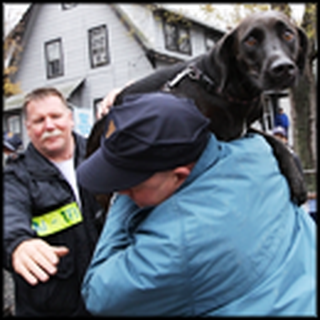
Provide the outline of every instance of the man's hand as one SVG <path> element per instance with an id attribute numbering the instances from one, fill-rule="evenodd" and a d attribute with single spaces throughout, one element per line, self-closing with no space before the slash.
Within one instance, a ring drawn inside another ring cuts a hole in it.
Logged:
<path id="1" fill-rule="evenodd" d="M 108 93 L 108 94 L 103 100 L 100 105 L 98 110 L 97 117 L 99 119 L 101 118 L 108 113 L 115 100 L 117 95 L 124 89 L 122 88 L 116 88 L 114 89 Z"/>
<path id="2" fill-rule="evenodd" d="M 110 91 L 105 97 L 101 103 L 97 112 L 97 119 L 99 119 L 101 118 L 108 113 L 111 107 L 114 103 L 118 94 L 128 86 L 135 82 L 133 81 L 135 80 L 129 80 L 124 87 L 120 88 L 116 88 Z"/>
<path id="3" fill-rule="evenodd" d="M 45 282 L 53 275 L 57 272 L 57 267 L 60 258 L 68 254 L 69 250 L 67 247 L 59 246 L 51 246 L 43 240 L 39 239 L 31 239 L 23 242 L 17 246 L 12 255 L 12 264 L 14 269 L 16 273 L 20 274 L 28 283 L 32 285 L 36 285 L 40 281 Z"/>

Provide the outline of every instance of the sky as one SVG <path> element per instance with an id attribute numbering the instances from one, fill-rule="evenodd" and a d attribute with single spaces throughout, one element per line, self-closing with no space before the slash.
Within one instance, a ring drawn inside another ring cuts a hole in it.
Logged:
<path id="1" fill-rule="evenodd" d="M 3 22 L 4 26 L 5 34 L 20 20 L 21 15 L 25 12 L 29 5 L 29 3 L 23 3 L 25 4 L 17 3 L 3 3 L 3 18 L 4 16 Z"/>
<path id="2" fill-rule="evenodd" d="M 4 21 L 4 29 L 6 34 L 19 20 L 21 16 L 25 11 L 28 7 L 30 3 L 3 3 Z M 203 19 L 203 12 L 199 8 L 202 3 L 187 4 L 177 3 L 179 4 L 171 3 L 167 3 L 165 4 L 174 7 L 172 8 L 185 10 L 196 17 L 196 18 Z M 291 5 L 292 6 L 294 19 L 298 22 L 301 20 L 303 12 L 304 3 L 296 3 Z M 232 4 L 228 4 L 214 3 L 215 6 L 219 7 L 222 16 L 228 16 L 228 12 L 231 8 L 232 11 Z M 216 27 L 225 29 L 226 25 L 225 27 L 221 21 Z"/>

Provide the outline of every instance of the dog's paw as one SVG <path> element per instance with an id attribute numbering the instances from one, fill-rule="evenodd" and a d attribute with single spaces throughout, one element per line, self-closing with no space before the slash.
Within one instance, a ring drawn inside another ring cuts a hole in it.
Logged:
<path id="1" fill-rule="evenodd" d="M 293 177 L 287 177 L 287 178 L 289 185 L 291 197 L 291 200 L 299 206 L 303 204 L 307 201 L 308 194 L 306 184 L 303 177 L 300 175 Z"/>

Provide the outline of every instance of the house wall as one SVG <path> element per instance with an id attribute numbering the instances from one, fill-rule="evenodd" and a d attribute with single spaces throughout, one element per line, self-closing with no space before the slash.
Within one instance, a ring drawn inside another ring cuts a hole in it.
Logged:
<path id="1" fill-rule="evenodd" d="M 80 101 L 81 107 L 91 108 L 94 99 L 102 97 L 114 87 L 122 86 L 128 81 L 135 78 L 138 74 L 142 76 L 152 71 L 152 67 L 149 62 L 144 56 L 144 52 L 138 44 L 130 38 L 131 36 L 107 4 L 80 4 L 69 10 L 62 10 L 60 3 L 40 5 L 38 14 L 34 16 L 31 25 L 32 31 L 23 49 L 23 57 L 15 79 L 21 83 L 21 89 L 25 93 L 39 86 L 48 85 L 55 85 L 62 82 L 82 77 L 86 79 L 83 87 L 84 93 Z M 106 23 L 108 34 L 110 64 L 92 69 L 90 63 L 88 37 L 88 30 Z M 64 75 L 53 79 L 47 79 L 46 72 L 45 49 L 45 42 L 61 37 L 64 60 Z"/>
<path id="2" fill-rule="evenodd" d="M 23 46 L 22 58 L 14 80 L 20 83 L 20 87 L 23 95 L 40 86 L 55 86 L 65 82 L 81 78 L 85 79 L 81 89 L 69 98 L 70 102 L 77 107 L 90 109 L 93 115 L 94 100 L 103 98 L 112 88 L 124 86 L 128 81 L 148 74 L 153 70 L 152 66 L 146 58 L 143 50 L 132 37 L 110 7 L 105 4 L 80 4 L 69 10 L 62 10 L 61 3 L 50 3 L 41 5 L 35 5 L 28 28 L 25 32 L 25 42 Z M 107 25 L 110 63 L 104 66 L 93 68 L 91 66 L 89 50 L 88 30 L 103 24 Z M 47 80 L 45 50 L 45 42 L 61 37 L 62 43 L 64 72 L 63 76 Z M 26 147 L 29 140 L 23 125 L 21 131 L 22 138 Z"/>
<path id="3" fill-rule="evenodd" d="M 157 51 L 165 52 L 169 55 L 177 58 L 183 60 L 189 59 L 195 56 L 202 54 L 206 51 L 205 40 L 205 29 L 202 27 L 194 23 L 190 23 L 190 36 L 192 51 L 191 55 L 170 51 L 165 48 L 164 34 L 163 27 L 163 22 L 160 16 L 154 16 L 153 12 L 146 6 L 142 6 L 138 4 L 128 4 L 122 5 L 120 4 L 118 5 L 125 14 L 142 30 L 144 35 L 147 40 L 148 44 Z"/>
<path id="4" fill-rule="evenodd" d="M 112 6 L 105 3 L 79 3 L 74 7 L 68 10 L 63 10 L 61 3 L 46 3 L 44 4 L 33 4 L 30 19 L 24 32 L 25 41 L 23 45 L 21 59 L 18 70 L 14 77 L 14 81 L 19 82 L 23 95 L 40 86 L 59 86 L 64 83 L 84 79 L 80 89 L 75 91 L 69 98 L 70 103 L 77 107 L 86 109 L 93 115 L 94 100 L 101 99 L 113 88 L 122 87 L 128 82 L 144 77 L 154 71 L 153 67 L 147 58 L 144 50 L 116 14 Z M 133 23 L 144 40 L 147 47 L 179 60 L 186 60 L 205 52 L 204 28 L 194 24 L 190 30 L 192 49 L 192 56 L 166 50 L 164 40 L 164 33 L 161 19 L 155 18 L 151 10 L 146 6 L 134 4 L 114 4 L 120 7 Z M 92 68 L 90 58 L 88 33 L 89 29 L 103 25 L 104 23 L 107 27 L 110 63 L 104 66 Z M 45 49 L 45 43 L 60 38 L 62 41 L 64 75 L 51 79 L 47 79 Z M 170 60 L 166 61 L 157 61 L 156 68 L 162 68 L 170 65 Z M 22 126 L 22 137 L 26 146 L 28 139 L 24 126 Z"/>

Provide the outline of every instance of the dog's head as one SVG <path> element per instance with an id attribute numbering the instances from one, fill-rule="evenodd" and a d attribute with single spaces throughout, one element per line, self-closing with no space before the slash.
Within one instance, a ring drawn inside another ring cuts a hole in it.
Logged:
<path id="1" fill-rule="evenodd" d="M 222 62 L 223 71 L 221 73 L 226 76 L 222 81 L 226 82 L 230 73 L 232 68 L 238 67 L 241 73 L 247 76 L 254 87 L 262 91 L 271 90 L 275 91 L 285 89 L 291 87 L 297 83 L 299 75 L 303 73 L 307 57 L 308 43 L 307 35 L 298 27 L 283 13 L 276 11 L 268 11 L 254 14 L 246 18 L 233 30 L 222 38 L 217 44 L 217 53 L 218 57 Z"/>

